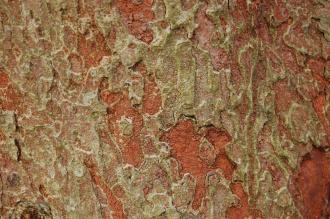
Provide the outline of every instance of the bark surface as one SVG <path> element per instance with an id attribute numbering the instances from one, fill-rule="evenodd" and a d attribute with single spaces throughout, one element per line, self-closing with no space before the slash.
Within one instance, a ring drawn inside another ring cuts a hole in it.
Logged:
<path id="1" fill-rule="evenodd" d="M 330 218 L 330 0 L 59 0 L 0 0 L 0 218 L 64 219 L 115 218 L 160 218 L 178 219 L 300 218 Z"/>

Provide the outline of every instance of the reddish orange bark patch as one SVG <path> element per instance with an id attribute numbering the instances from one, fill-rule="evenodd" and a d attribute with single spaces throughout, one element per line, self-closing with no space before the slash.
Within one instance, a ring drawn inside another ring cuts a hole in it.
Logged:
<path id="1" fill-rule="evenodd" d="M 241 207 L 232 207 L 227 210 L 227 217 L 230 219 L 235 219 L 248 217 L 250 215 L 250 211 L 248 205 L 248 199 L 246 193 L 245 193 L 241 184 L 242 183 L 235 183 L 233 184 L 232 184 L 231 188 L 234 194 L 235 193 L 239 198 Z"/>
<path id="2" fill-rule="evenodd" d="M 323 76 L 323 74 L 325 70 L 325 64 L 322 60 L 310 59 L 307 63 L 308 68 L 311 69 L 312 73 L 314 78 L 321 83 L 321 85 L 325 86 L 327 85 L 327 81 L 326 80 Z"/>
<path id="3" fill-rule="evenodd" d="M 105 40 L 101 33 L 96 33 L 96 35 L 94 39 L 86 39 L 86 35 L 79 34 L 78 39 L 78 52 L 83 58 L 85 62 L 85 66 L 87 69 L 91 67 L 97 66 L 104 56 L 110 55 L 110 52 Z"/>
<path id="4" fill-rule="evenodd" d="M 9 79 L 8 75 L 0 70 L 0 88 L 2 88 L 7 87 L 9 83 Z"/>
<path id="5" fill-rule="evenodd" d="M 153 33 L 147 24 L 154 19 L 154 14 L 152 8 L 153 0 L 137 0 L 133 1 L 121 0 L 116 0 L 114 3 L 120 11 L 123 20 L 132 35 L 146 43 L 150 43 L 153 39 Z"/>
<path id="6" fill-rule="evenodd" d="M 221 154 L 221 150 L 224 152 L 225 143 L 226 145 L 230 140 L 229 136 L 215 132 L 215 130 L 212 130 L 207 133 L 207 136 L 214 145 L 216 151 L 220 152 L 220 156 L 217 157 L 217 160 L 213 166 L 208 166 L 199 156 L 199 148 L 200 140 L 202 136 L 195 133 L 192 121 L 187 120 L 183 120 L 178 122 L 176 126 L 162 136 L 161 139 L 168 142 L 172 148 L 172 156 L 180 162 L 182 167 L 182 173 L 191 173 L 195 177 L 196 181 L 196 188 L 192 205 L 193 209 L 198 209 L 205 194 L 205 187 L 204 183 L 205 177 L 208 172 L 217 168 L 221 168 L 224 172 L 227 177 L 230 178 L 234 167 L 227 163 L 230 161 L 223 161 L 221 160 L 226 159 L 225 154 Z"/>
<path id="7" fill-rule="evenodd" d="M 224 176 L 228 179 L 230 179 L 234 171 L 234 167 L 233 163 L 229 160 L 226 154 L 225 149 L 226 144 L 231 140 L 229 136 L 226 133 L 218 131 L 216 128 L 212 127 L 207 132 L 206 136 L 205 136 L 210 143 L 213 144 L 216 149 L 216 153 L 218 154 L 215 165 L 217 168 L 221 168 L 223 170 Z"/>
<path id="8" fill-rule="evenodd" d="M 106 194 L 107 201 L 110 208 L 113 211 L 112 216 L 117 219 L 123 219 L 127 218 L 125 214 L 124 215 L 123 207 L 121 202 L 117 200 L 112 191 L 108 186 L 106 183 L 99 174 L 98 171 L 96 164 L 90 159 L 85 159 L 84 163 L 88 169 L 92 179 L 92 181 L 98 189 L 99 189 L 104 193 Z M 103 213 L 104 213 L 105 218 L 110 218 L 109 212 L 105 210 Z"/>
<path id="9" fill-rule="evenodd" d="M 230 219 L 239 219 L 248 218 L 249 216 L 253 218 L 261 218 L 261 214 L 259 211 L 250 209 L 249 205 L 248 204 L 248 197 L 246 193 L 245 193 L 241 183 L 235 183 L 231 185 L 231 187 L 232 191 L 239 197 L 240 201 L 240 207 L 230 207 L 227 211 L 227 218 Z"/>
<path id="10" fill-rule="evenodd" d="M 22 100 L 22 96 L 10 83 L 7 88 L 3 90 L 0 90 L 0 95 L 1 99 L 0 104 L 0 109 L 13 111 L 17 109 L 18 110 L 22 109 L 21 108 Z"/>
<path id="11" fill-rule="evenodd" d="M 330 167 L 330 162 L 325 153 L 318 149 L 314 148 L 305 158 L 302 162 L 299 171 L 293 178 L 294 187 L 293 191 L 293 195 L 298 207 L 305 218 L 314 219 L 323 217 L 326 210 L 328 202 L 329 194 Z"/>
<path id="12" fill-rule="evenodd" d="M 274 16 L 275 22 L 279 24 L 279 23 L 286 22 L 284 21 L 288 20 L 289 16 L 289 12 L 287 8 L 286 9 L 285 4 L 282 0 L 280 1 L 275 1 L 276 5 L 276 7 L 274 9 Z"/>
<path id="13" fill-rule="evenodd" d="M 170 144 L 173 150 L 172 156 L 178 160 L 181 164 L 183 173 L 191 173 L 196 179 L 196 190 L 194 199 L 193 204 L 193 208 L 196 209 L 200 206 L 203 197 L 205 193 L 204 180 L 205 175 L 210 169 L 205 163 L 201 161 L 198 155 L 198 148 L 200 136 L 195 134 L 192 122 L 188 121 L 181 121 L 164 137 Z"/>
<path id="14" fill-rule="evenodd" d="M 114 104 L 121 99 L 121 93 L 117 92 L 118 93 L 113 92 L 106 91 L 102 92 L 101 93 L 101 98 L 103 102 L 109 105 L 110 105 Z"/>
<path id="15" fill-rule="evenodd" d="M 138 84 L 143 79 L 145 83 L 142 110 L 132 106 L 131 102 L 128 96 L 128 92 L 126 91 L 114 93 L 106 90 L 108 86 L 107 83 L 99 85 L 102 87 L 100 93 L 101 100 L 108 106 L 109 127 L 117 141 L 122 147 L 122 155 L 125 162 L 137 166 L 141 163 L 143 158 L 142 143 L 140 136 L 142 134 L 143 122 L 142 113 L 156 114 L 161 106 L 161 99 L 159 90 L 157 86 L 153 75 L 149 75 L 144 64 L 138 63 L 134 68 L 134 70 L 140 72 L 144 78 L 139 77 L 135 78 Z M 122 136 L 118 122 L 123 116 L 132 120 L 133 128 L 132 136 Z M 144 149 L 146 154 L 151 153 L 154 149 L 154 147 L 150 141 Z"/>
<path id="16" fill-rule="evenodd" d="M 122 154 L 124 162 L 137 166 L 141 163 L 142 159 L 142 150 L 140 146 L 140 134 L 143 124 L 143 120 L 142 116 L 137 109 L 132 107 L 127 92 L 117 93 L 112 93 L 108 91 L 102 91 L 101 95 L 103 102 L 109 106 L 108 112 L 109 128 L 112 133 L 113 133 L 116 140 L 122 147 Z M 122 136 L 120 128 L 117 122 L 122 118 L 120 117 L 124 117 L 132 119 L 133 127 L 133 131 L 132 136 Z"/>

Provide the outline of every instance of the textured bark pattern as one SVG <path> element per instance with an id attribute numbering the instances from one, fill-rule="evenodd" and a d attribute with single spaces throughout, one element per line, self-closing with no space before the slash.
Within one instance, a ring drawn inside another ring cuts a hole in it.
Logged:
<path id="1" fill-rule="evenodd" d="M 209 219 L 232 218 L 328 218 L 330 214 L 329 196 L 330 156 L 330 0 L 80 0 L 0 0 L 0 218 L 62 218 L 66 219 L 95 218 L 158 218 L 183 219 L 204 218 Z"/>

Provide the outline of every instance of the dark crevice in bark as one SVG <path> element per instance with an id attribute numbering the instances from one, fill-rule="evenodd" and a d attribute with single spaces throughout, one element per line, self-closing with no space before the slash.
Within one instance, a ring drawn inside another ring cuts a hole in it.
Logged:
<path id="1" fill-rule="evenodd" d="M 15 145 L 17 149 L 17 160 L 18 162 L 21 161 L 21 154 L 22 156 L 21 150 L 21 146 L 19 140 L 15 138 L 14 141 Z"/>

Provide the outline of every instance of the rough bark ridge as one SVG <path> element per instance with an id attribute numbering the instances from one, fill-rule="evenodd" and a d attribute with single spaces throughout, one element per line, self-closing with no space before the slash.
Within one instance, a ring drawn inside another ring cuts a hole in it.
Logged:
<path id="1" fill-rule="evenodd" d="M 0 218 L 172 218 L 205 218 L 209 219 L 230 218 L 326 218 L 330 216 L 329 196 L 330 162 L 330 0 L 324 0 L 60 0 L 0 0 Z"/>

